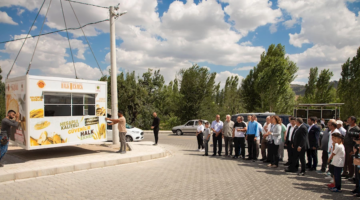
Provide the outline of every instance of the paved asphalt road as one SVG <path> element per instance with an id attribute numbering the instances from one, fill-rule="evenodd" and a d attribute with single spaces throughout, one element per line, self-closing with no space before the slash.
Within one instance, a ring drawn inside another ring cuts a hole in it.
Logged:
<path id="1" fill-rule="evenodd" d="M 231 199 L 352 199 L 349 191 L 355 187 L 347 182 L 343 182 L 343 192 L 335 194 L 328 191 L 326 185 L 329 181 L 323 175 L 319 175 L 314 172 L 309 173 L 304 177 L 284 173 L 282 165 L 277 169 L 269 169 L 261 162 L 252 162 L 240 160 L 235 160 L 223 157 L 202 157 L 203 152 L 196 152 L 197 145 L 195 136 L 186 135 L 179 136 L 160 134 L 159 143 L 173 154 L 169 157 L 150 161 L 103 168 L 32 179 L 22 180 L 1 185 L 0 194 L 0 199 L 110 199 Z M 153 135 L 145 134 L 145 140 L 153 140 Z"/>

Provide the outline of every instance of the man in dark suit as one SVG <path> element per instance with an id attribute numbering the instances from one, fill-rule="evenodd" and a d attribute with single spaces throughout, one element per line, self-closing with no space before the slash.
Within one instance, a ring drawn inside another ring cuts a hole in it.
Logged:
<path id="1" fill-rule="evenodd" d="M 288 156 L 288 162 L 283 165 L 287 166 L 290 166 L 292 162 L 293 157 L 292 138 L 294 131 L 296 127 L 296 118 L 294 117 L 290 117 L 290 124 L 286 132 L 285 147 L 287 148 Z"/>
<path id="2" fill-rule="evenodd" d="M 153 118 L 154 116 L 153 122 L 151 128 L 152 129 L 153 129 L 155 139 L 155 143 L 152 145 L 157 145 L 158 143 L 158 137 L 159 129 L 160 121 L 159 117 L 158 117 L 156 112 L 153 112 Z"/>
<path id="3" fill-rule="evenodd" d="M 309 169 L 309 171 L 315 171 L 318 163 L 317 152 L 317 148 L 319 147 L 318 143 L 320 134 L 320 130 L 318 126 L 316 124 L 316 117 L 312 117 L 308 118 L 308 125 L 310 126 L 308 129 L 308 135 L 309 147 L 307 150 L 307 155 L 308 161 L 307 166 Z"/>
<path id="4" fill-rule="evenodd" d="M 294 131 L 292 139 L 293 143 L 292 145 L 294 154 L 294 158 L 291 164 L 288 169 L 285 170 L 285 172 L 297 172 L 297 168 L 296 166 L 300 159 L 301 165 L 301 171 L 297 174 L 304 176 L 305 174 L 305 164 L 306 166 L 305 158 L 305 154 L 307 146 L 307 139 L 306 137 L 308 133 L 308 131 L 304 123 L 303 122 L 302 118 L 297 118 L 296 121 L 296 125 L 298 128 Z"/>

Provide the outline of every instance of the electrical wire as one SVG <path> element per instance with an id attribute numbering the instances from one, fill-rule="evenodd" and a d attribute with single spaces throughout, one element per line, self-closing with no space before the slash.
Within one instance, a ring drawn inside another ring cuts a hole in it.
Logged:
<path id="1" fill-rule="evenodd" d="M 62 11 L 63 18 L 66 30 L 68 42 L 69 44 L 71 55 L 73 63 L 75 74 L 76 79 L 78 79 L 76 70 L 75 66 L 74 59 L 71 46 L 68 32 L 67 28 L 66 21 L 63 8 L 62 1 L 63 0 L 60 0 L 61 7 Z"/>
<path id="2" fill-rule="evenodd" d="M 88 45 L 92 53 L 95 60 L 102 75 L 103 76 L 104 76 L 103 71 L 102 71 L 98 62 L 94 53 L 88 40 L 85 34 L 83 29 L 81 28 L 81 30 Z M 81 25 L 77 16 L 71 3 L 71 1 L 69 1 L 69 3 L 72 9 L 75 16 L 80 27 L 82 26 Z"/>
<path id="3" fill-rule="evenodd" d="M 29 36 L 22 38 L 15 39 L 11 40 L 5 41 L 0 42 L 0 44 L 4 43 L 17 41 L 22 40 L 29 38 L 32 38 L 41 36 L 55 33 L 64 31 L 69 30 L 76 30 L 86 27 L 86 26 L 100 23 L 107 21 L 109 21 L 109 19 L 107 19 L 99 21 L 86 24 L 80 27 L 72 28 L 63 29 L 50 32 L 42 34 L 35 35 Z"/>
<path id="4" fill-rule="evenodd" d="M 39 40 L 40 40 L 40 36 L 39 36 L 36 43 L 31 59 L 27 70 L 26 75 L 28 74 L 33 60 L 38 44 Z M 50 2 L 44 18 L 44 22 L 43 20 L 42 26 L 40 30 L 40 34 L 41 34 L 46 20 L 47 16 L 48 13 L 52 2 L 52 0 L 50 0 Z"/>
<path id="5" fill-rule="evenodd" d="M 7 75 L 7 79 L 6 77 L 7 80 L 13 68 L 20 53 L 26 41 L 26 37 L 27 39 L 29 35 L 35 23 L 35 22 L 39 15 L 46 0 L 44 0 L 34 20 L 30 28 L 24 41 L 16 57 L 15 58 L 15 59 Z"/>
<path id="6" fill-rule="evenodd" d="M 109 7 L 100 6 L 86 3 L 82 2 L 79 2 L 70 0 L 64 0 L 67 1 L 81 4 L 86 5 L 97 7 L 102 8 L 109 9 Z"/>

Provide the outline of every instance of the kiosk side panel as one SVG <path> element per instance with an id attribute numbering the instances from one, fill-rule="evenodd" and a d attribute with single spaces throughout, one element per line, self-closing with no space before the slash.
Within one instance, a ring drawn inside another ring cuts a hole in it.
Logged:
<path id="1" fill-rule="evenodd" d="M 28 127 L 26 127 L 26 121 L 28 120 L 26 116 L 27 109 L 26 102 L 26 85 L 25 76 L 23 79 L 19 78 L 6 80 L 5 87 L 6 93 L 5 91 L 6 99 L 6 113 L 10 110 L 14 110 L 15 112 L 20 114 L 20 118 L 21 122 L 18 127 L 13 127 L 11 128 L 9 137 L 11 141 L 17 144 L 22 148 L 26 148 L 27 132 Z"/>
<path id="2" fill-rule="evenodd" d="M 97 83 L 93 81 L 88 83 L 83 80 L 79 81 L 75 79 L 63 81 L 60 79 L 50 80 L 45 78 L 40 80 L 38 77 L 29 79 L 29 87 L 30 105 L 28 110 L 30 117 L 29 125 L 30 145 L 30 149 L 39 149 L 81 144 L 100 143 L 106 141 L 106 124 L 105 120 L 107 107 L 106 106 L 106 83 L 100 82 Z"/>

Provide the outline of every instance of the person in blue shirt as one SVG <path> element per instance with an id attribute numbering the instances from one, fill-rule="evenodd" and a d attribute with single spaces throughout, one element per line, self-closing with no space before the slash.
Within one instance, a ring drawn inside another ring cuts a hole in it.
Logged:
<path id="1" fill-rule="evenodd" d="M 246 160 L 253 160 L 253 162 L 255 162 L 257 158 L 256 155 L 256 145 L 257 139 L 259 136 L 259 130 L 258 123 L 255 121 L 256 117 L 257 116 L 253 115 L 251 117 L 251 121 L 248 122 L 247 133 L 246 138 L 248 145 L 249 158 Z"/>
<path id="2" fill-rule="evenodd" d="M 220 121 L 220 115 L 216 115 L 216 120 L 213 121 L 211 125 L 211 129 L 213 132 L 213 156 L 216 156 L 217 146 L 219 144 L 218 155 L 221 156 L 222 146 L 222 135 L 223 123 L 224 122 Z"/>

